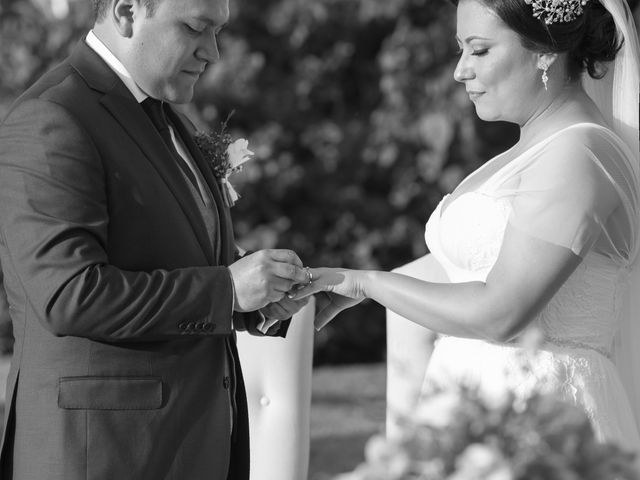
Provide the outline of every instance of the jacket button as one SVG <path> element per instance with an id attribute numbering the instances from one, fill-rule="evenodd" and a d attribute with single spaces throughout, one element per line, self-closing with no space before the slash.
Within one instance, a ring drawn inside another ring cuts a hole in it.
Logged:
<path id="1" fill-rule="evenodd" d="M 187 326 L 187 324 L 183 322 L 178 324 L 178 328 L 181 330 L 186 330 Z"/>
<path id="2" fill-rule="evenodd" d="M 225 390 L 228 390 L 230 387 L 230 378 L 229 376 L 225 376 L 223 379 L 223 386 Z"/>
<path id="3" fill-rule="evenodd" d="M 197 330 L 203 330 L 204 328 L 204 324 L 203 322 L 199 322 L 195 324 L 196 331 Z"/>

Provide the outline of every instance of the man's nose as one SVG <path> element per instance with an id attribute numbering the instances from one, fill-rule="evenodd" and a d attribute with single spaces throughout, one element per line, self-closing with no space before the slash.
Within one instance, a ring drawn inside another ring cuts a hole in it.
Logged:
<path id="1" fill-rule="evenodd" d="M 215 63 L 219 61 L 220 57 L 217 40 L 216 34 L 212 31 L 209 35 L 203 35 L 202 40 L 197 50 L 196 54 L 199 59 L 204 61 L 208 63 Z"/>

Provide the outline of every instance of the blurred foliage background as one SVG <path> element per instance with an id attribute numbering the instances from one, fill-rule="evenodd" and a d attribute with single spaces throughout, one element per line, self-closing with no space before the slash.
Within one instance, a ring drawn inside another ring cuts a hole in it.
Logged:
<path id="1" fill-rule="evenodd" d="M 479 121 L 462 86 L 453 81 L 456 52 L 454 7 L 447 0 L 231 0 L 232 18 L 219 38 L 222 60 L 209 68 L 199 83 L 195 99 L 185 110 L 202 130 L 215 129 L 233 112 L 228 124 L 231 135 L 247 137 L 257 157 L 233 180 L 242 198 L 232 210 L 238 243 L 245 249 L 290 248 L 296 251 L 307 265 L 391 270 L 426 253 L 423 226 L 442 195 L 451 191 L 466 174 L 515 142 L 518 130 L 512 125 Z M 0 119 L 18 95 L 42 74 L 66 56 L 93 23 L 89 0 L 0 0 Z M 315 365 L 382 361 L 385 356 L 385 310 L 371 301 L 345 312 L 315 336 Z M 5 349 L 11 347 L 5 300 L 0 294 L 0 334 Z M 639 1 L 629 0 L 634 9 Z"/>

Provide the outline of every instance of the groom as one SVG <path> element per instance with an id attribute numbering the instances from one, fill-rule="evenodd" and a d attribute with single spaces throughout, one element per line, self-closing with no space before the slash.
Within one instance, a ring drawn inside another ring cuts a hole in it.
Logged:
<path id="1" fill-rule="evenodd" d="M 294 285 L 309 280 L 298 257 L 289 250 L 261 251 L 239 259 L 234 244 L 230 215 L 215 177 L 193 140 L 194 126 L 170 106 L 191 101 L 195 84 L 205 67 L 219 59 L 215 36 L 229 18 L 228 0 L 94 0 L 97 22 L 67 60 L 47 74 L 19 98 L 0 127 L 0 256 L 16 342 L 7 391 L 6 425 L 0 456 L 1 479 L 236 480 L 249 478 L 248 425 L 244 386 L 235 343 L 235 331 L 284 336 L 288 318 L 302 306 L 284 296 Z"/>

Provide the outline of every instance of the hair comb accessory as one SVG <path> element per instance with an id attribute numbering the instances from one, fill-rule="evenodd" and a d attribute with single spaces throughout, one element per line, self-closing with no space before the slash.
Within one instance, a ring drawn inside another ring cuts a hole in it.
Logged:
<path id="1" fill-rule="evenodd" d="M 524 0 L 525 3 L 532 6 L 533 12 L 533 16 L 548 25 L 555 23 L 567 23 L 572 21 L 579 17 L 584 11 L 583 7 L 587 4 L 589 0 Z"/>

